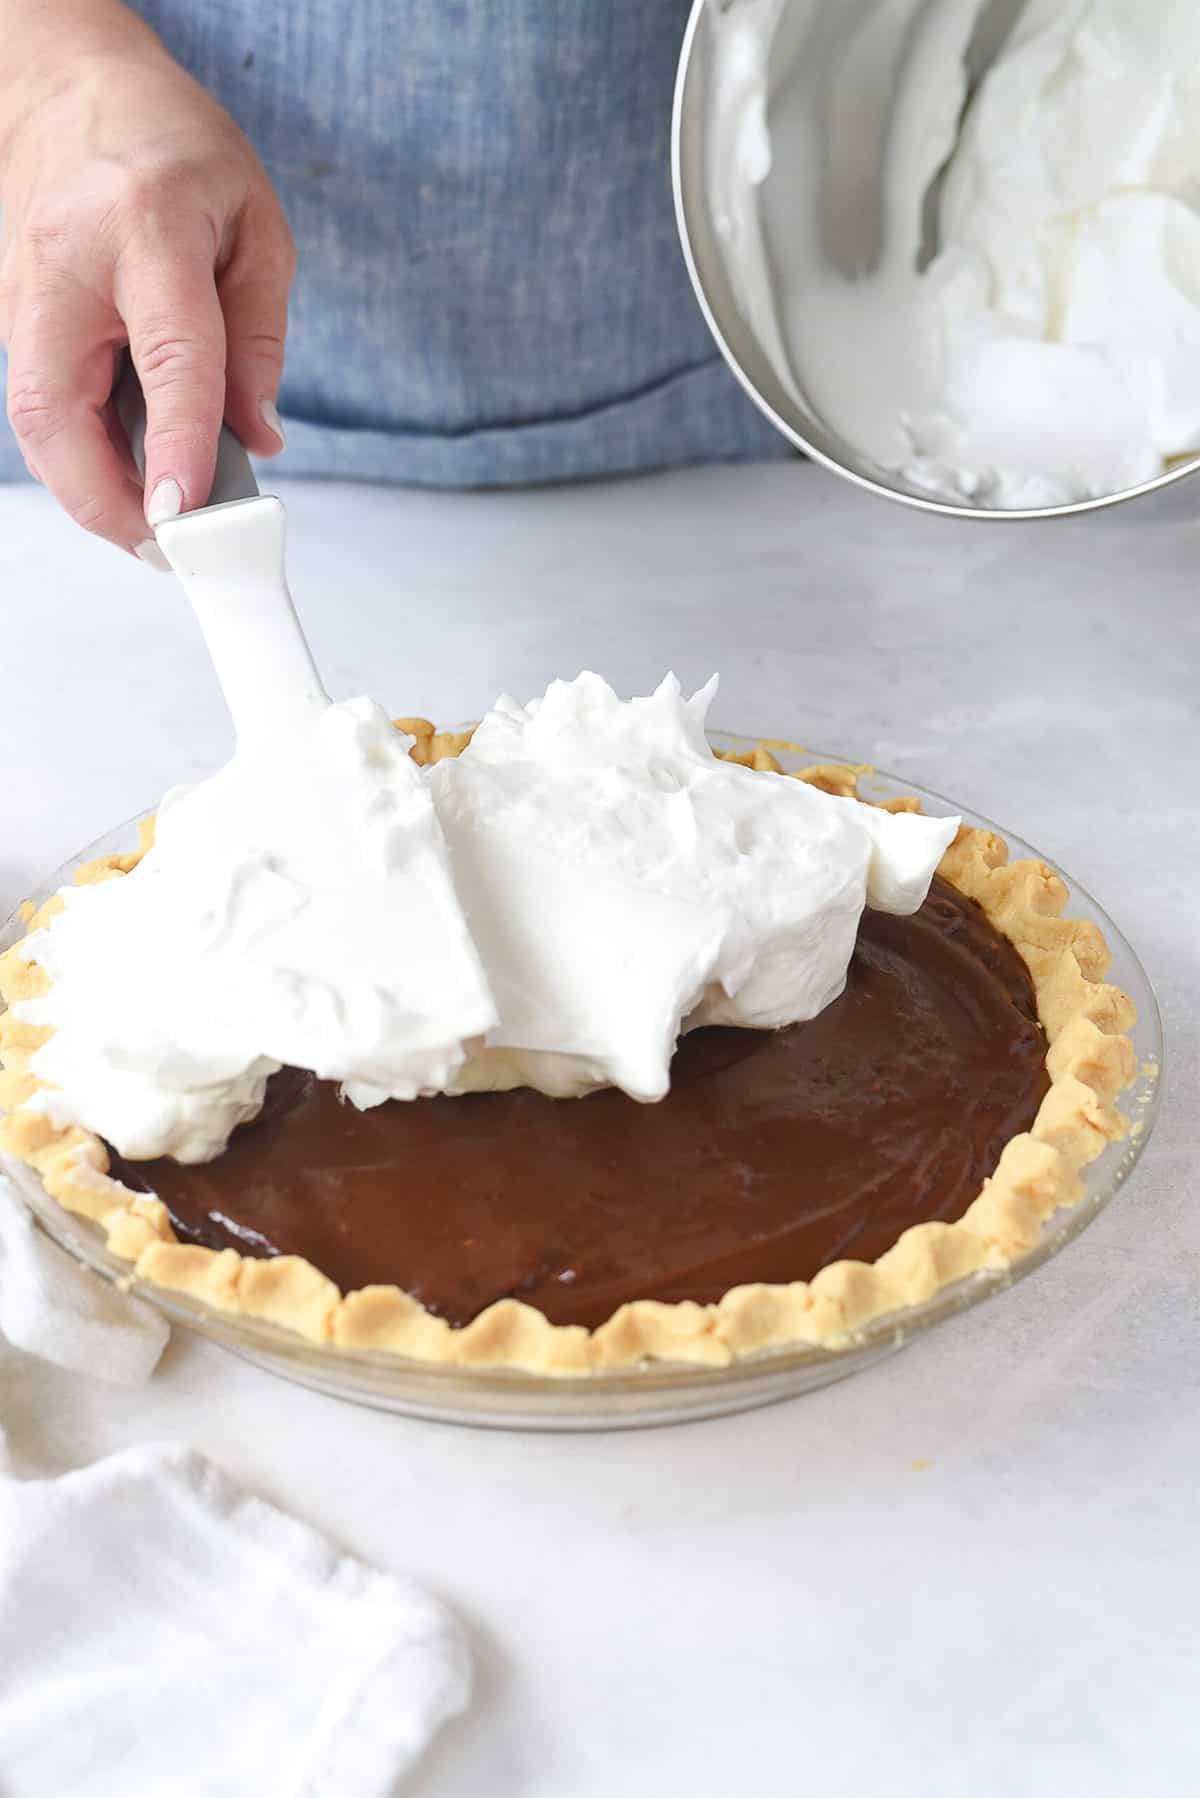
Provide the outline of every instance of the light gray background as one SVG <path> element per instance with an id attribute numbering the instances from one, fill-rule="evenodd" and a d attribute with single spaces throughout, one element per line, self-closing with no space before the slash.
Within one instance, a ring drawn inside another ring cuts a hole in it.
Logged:
<path id="1" fill-rule="evenodd" d="M 371 1561 L 417 1574 L 452 1599 L 474 1632 L 480 1677 L 477 1702 L 405 1788 L 428 1798 L 637 1798 L 654 1793 L 819 1792 L 822 1798 L 1175 1798 L 1200 1787 L 1197 1488 L 1200 1477 L 1200 1237 L 1194 1191 L 1200 1140 L 1200 961 L 1196 893 L 1200 864 L 1200 536 L 1185 487 L 1172 506 L 1045 526 L 956 526 L 865 497 L 814 468 L 787 465 L 699 471 L 601 487 L 459 496 L 290 484 L 292 585 L 329 687 L 454 721 L 475 715 L 505 686 L 526 698 L 553 677 L 593 665 L 625 692 L 643 691 L 672 665 L 687 683 L 723 674 L 713 722 L 871 759 L 1012 825 L 1089 885 L 1141 952 L 1166 1013 L 1168 1092 L 1155 1139 L 1130 1187 L 1081 1241 L 1035 1278 L 848 1384 L 740 1418 L 645 1433 L 561 1439 L 467 1431 L 362 1412 L 278 1383 L 207 1346 L 178 1337 L 150 1389 L 122 1394 L 13 1359 L 0 1362 L 0 1410 L 21 1465 L 60 1469 L 148 1437 L 178 1436 Z M 222 758 L 229 732 L 179 589 L 73 531 L 39 492 L 0 494 L 5 646 L 0 911 L 80 844 Z"/>

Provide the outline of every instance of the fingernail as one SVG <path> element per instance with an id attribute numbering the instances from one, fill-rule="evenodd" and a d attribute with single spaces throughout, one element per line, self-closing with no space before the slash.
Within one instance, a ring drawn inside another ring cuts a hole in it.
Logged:
<path id="1" fill-rule="evenodd" d="M 268 398 L 264 398 L 260 402 L 259 410 L 264 423 L 278 437 L 281 450 L 286 448 L 286 436 L 277 406 L 274 401 Z"/>
<path id="2" fill-rule="evenodd" d="M 159 572 L 171 573 L 171 565 L 153 537 L 134 546 L 134 553 L 145 565 Z"/>
<path id="3" fill-rule="evenodd" d="M 183 498 L 181 487 L 176 480 L 168 478 L 158 481 L 146 505 L 145 514 L 148 524 L 154 527 L 177 517 L 182 510 Z"/>

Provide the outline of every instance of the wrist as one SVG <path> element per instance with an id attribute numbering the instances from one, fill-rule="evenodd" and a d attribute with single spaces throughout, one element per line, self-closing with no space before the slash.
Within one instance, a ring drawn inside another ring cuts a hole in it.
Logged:
<path id="1" fill-rule="evenodd" d="M 5 0 L 0 0 L 0 174 L 5 166 L 10 146 L 26 122 L 72 91 L 104 89 L 114 77 L 140 65 L 151 66 L 171 62 L 167 52 L 148 25 L 116 0 Z"/>

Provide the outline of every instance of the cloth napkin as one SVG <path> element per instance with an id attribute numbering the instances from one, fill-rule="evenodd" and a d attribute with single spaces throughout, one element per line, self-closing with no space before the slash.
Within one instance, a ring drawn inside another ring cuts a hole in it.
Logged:
<path id="1" fill-rule="evenodd" d="M 135 1448 L 54 1480 L 0 1480 L 0 1787 L 6 1798 L 111 1798 L 121 1793 L 186 1798 L 386 1798 L 444 1720 L 463 1709 L 469 1693 L 469 1659 L 461 1633 L 443 1606 L 409 1581 L 371 1570 L 273 1507 L 240 1492 L 205 1458 L 169 1444 Z"/>
<path id="2" fill-rule="evenodd" d="M 207 1459 L 173 1443 L 137 1447 L 57 1478 L 14 1478 L 0 1433 L 0 1793 L 5 1798 L 200 1798 L 387 1798 L 443 1722 L 466 1707 L 471 1663 L 462 1631 L 446 1607 L 412 1581 L 368 1568 L 280 1510 L 239 1490 Z M 148 1378 L 164 1346 L 167 1328 L 153 1310 L 86 1273 L 40 1233 L 0 1179 L 0 1354 L 21 1350 L 125 1384 Z"/>
<path id="3" fill-rule="evenodd" d="M 124 1293 L 83 1268 L 40 1230 L 0 1173 L 0 1338 L 13 1347 L 65 1368 L 125 1385 L 139 1384 L 150 1376 L 169 1338 L 169 1328 L 164 1318 L 147 1304 Z"/>

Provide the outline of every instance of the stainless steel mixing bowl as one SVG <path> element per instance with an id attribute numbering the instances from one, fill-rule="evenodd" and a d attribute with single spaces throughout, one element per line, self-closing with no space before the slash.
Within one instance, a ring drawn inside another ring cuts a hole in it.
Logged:
<path id="1" fill-rule="evenodd" d="M 711 152 L 708 105 L 714 54 L 713 15 L 747 0 L 694 0 L 683 44 L 676 83 L 672 141 L 673 180 L 677 220 L 684 255 L 700 306 L 721 352 L 747 393 L 772 424 L 799 450 L 868 491 L 925 511 L 962 518 L 1017 521 L 1088 513 L 1171 488 L 1200 468 L 1200 456 L 1177 462 L 1154 479 L 1124 490 L 1063 505 L 1023 510 L 991 508 L 930 495 L 874 463 L 849 442 L 830 431 L 823 421 L 780 381 L 758 336 L 738 305 L 712 214 L 707 174 Z M 789 31 L 793 50 L 799 33 L 804 33 L 803 54 L 836 54 L 839 42 L 835 30 L 819 31 L 820 15 L 838 13 L 847 0 L 785 0 L 776 42 Z M 981 6 L 982 29 L 976 29 L 976 43 L 994 43 L 999 31 L 985 29 L 991 21 L 999 28 L 1018 11 L 1022 0 L 990 0 Z M 773 170 L 768 180 L 802 181 L 804 169 L 787 167 Z"/>

